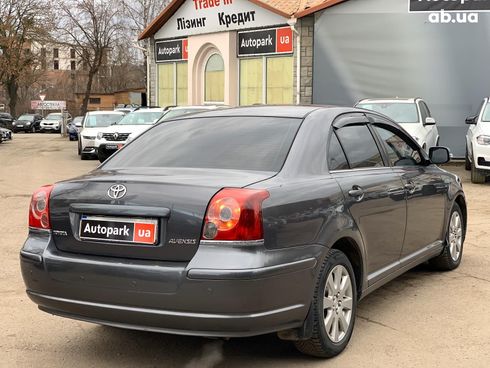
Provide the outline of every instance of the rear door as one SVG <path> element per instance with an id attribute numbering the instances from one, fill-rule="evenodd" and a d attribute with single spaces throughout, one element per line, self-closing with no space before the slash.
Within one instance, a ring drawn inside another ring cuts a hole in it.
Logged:
<path id="1" fill-rule="evenodd" d="M 376 282 L 398 262 L 403 243 L 406 221 L 406 203 L 404 190 L 399 174 L 395 173 L 385 162 L 382 155 L 368 126 L 368 121 L 364 114 L 350 114 L 339 117 L 334 123 L 334 130 L 330 138 L 329 155 L 329 170 L 341 186 L 345 199 L 345 204 L 354 219 L 363 239 L 366 250 L 369 284 Z M 336 146 L 341 148 L 346 158 L 346 163 L 342 163 L 342 154 L 335 150 Z"/>
<path id="2" fill-rule="evenodd" d="M 401 258 L 408 257 L 427 246 L 429 246 L 442 238 L 445 214 L 446 198 L 449 186 L 443 179 L 438 168 L 433 165 L 427 165 L 419 148 L 413 140 L 378 116 L 370 115 L 373 122 L 373 129 L 383 143 L 387 156 L 394 171 L 401 176 L 407 195 L 407 226 Z"/>

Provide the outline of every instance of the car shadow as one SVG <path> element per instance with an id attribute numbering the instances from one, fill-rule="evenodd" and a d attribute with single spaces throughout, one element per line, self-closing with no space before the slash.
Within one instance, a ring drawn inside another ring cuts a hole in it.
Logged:
<path id="1" fill-rule="evenodd" d="M 105 326 L 84 325 L 83 332 L 77 339 L 78 358 L 84 360 L 83 354 L 97 357 L 97 366 L 140 367 L 152 367 L 217 368 L 233 366 L 275 367 L 279 365 L 304 366 L 317 365 L 322 361 L 300 354 L 291 342 L 281 341 L 273 334 L 247 338 L 239 338 L 227 340 L 172 335 L 141 331 L 128 330 Z M 380 288 L 361 301 L 358 309 L 357 318 L 373 322 L 368 316 L 375 315 L 382 319 L 383 312 L 405 303 L 406 293 L 416 294 L 417 288 L 427 283 L 435 282 L 440 274 L 432 271 L 425 265 L 421 265 Z M 365 324 L 357 323 L 355 334 L 362 335 Z M 395 329 L 395 327 L 384 326 Z"/>

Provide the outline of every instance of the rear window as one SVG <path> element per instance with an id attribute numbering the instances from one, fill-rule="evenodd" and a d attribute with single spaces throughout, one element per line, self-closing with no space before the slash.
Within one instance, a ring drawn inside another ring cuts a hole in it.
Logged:
<path id="1" fill-rule="evenodd" d="M 277 172 L 281 169 L 293 140 L 302 120 L 291 118 L 261 117 L 221 117 L 219 118 L 199 118 L 182 120 L 160 124 L 139 137 L 105 164 L 103 168 L 108 170 L 117 168 L 138 167 L 174 167 L 269 171 Z"/>

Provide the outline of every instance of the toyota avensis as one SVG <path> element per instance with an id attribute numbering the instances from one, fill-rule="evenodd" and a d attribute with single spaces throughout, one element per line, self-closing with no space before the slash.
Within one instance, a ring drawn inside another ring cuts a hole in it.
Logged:
<path id="1" fill-rule="evenodd" d="M 212 111 L 156 124 L 88 175 L 42 187 L 33 194 L 29 215 L 29 235 L 21 251 L 21 268 L 29 297 L 44 311 L 61 316 L 113 326 L 179 334 L 218 337 L 237 337 L 277 332 L 281 339 L 293 340 L 300 351 L 319 357 L 331 357 L 343 351 L 352 334 L 358 301 L 382 285 L 420 263 L 428 261 L 438 270 L 452 270 L 460 265 L 466 228 L 466 206 L 460 178 L 435 166 L 449 161 L 448 149 L 434 146 L 427 154 L 402 128 L 382 115 L 352 108 L 265 106 Z"/>

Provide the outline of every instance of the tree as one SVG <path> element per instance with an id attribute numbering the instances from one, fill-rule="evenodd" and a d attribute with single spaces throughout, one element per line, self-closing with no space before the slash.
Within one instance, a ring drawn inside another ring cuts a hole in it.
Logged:
<path id="1" fill-rule="evenodd" d="M 19 92 L 19 88 L 31 84 L 36 78 L 36 73 L 39 74 L 38 62 L 38 58 L 30 46 L 34 43 L 44 41 L 50 37 L 49 33 L 50 25 L 52 18 L 48 2 L 43 0 L 0 0 L 0 83 L 5 89 L 9 98 L 9 105 L 10 113 L 15 116 Z"/>
<path id="2" fill-rule="evenodd" d="M 61 6 L 61 18 L 58 28 L 62 41 L 68 45 L 73 46 L 81 59 L 83 66 L 87 72 L 87 79 L 81 111 L 82 115 L 86 113 L 87 107 L 95 76 L 103 69 L 107 66 L 110 56 L 110 51 L 115 45 L 122 27 L 118 19 L 119 13 L 119 2 L 115 0 L 67 0 Z"/>

